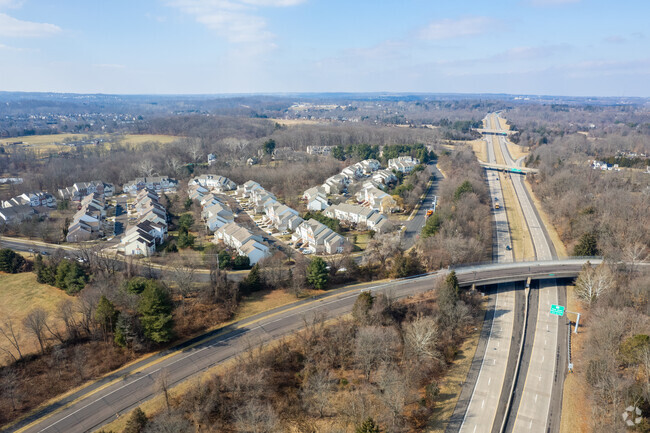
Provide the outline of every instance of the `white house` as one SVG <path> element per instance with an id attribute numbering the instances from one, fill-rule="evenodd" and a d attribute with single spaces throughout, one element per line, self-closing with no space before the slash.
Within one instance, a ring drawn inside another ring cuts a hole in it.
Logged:
<path id="1" fill-rule="evenodd" d="M 388 168 L 397 171 L 404 173 L 410 173 L 416 166 L 420 164 L 420 160 L 416 158 L 409 156 L 399 156 L 401 157 L 390 159 L 388 162 Z"/>
<path id="2" fill-rule="evenodd" d="M 297 240 L 301 240 L 311 250 L 318 253 L 320 252 L 330 254 L 342 253 L 349 245 L 346 239 L 323 224 L 313 219 L 310 219 L 302 223 L 297 229 L 292 238 Z"/>
<path id="3" fill-rule="evenodd" d="M 269 248 L 265 245 L 254 240 L 254 239 L 250 239 L 245 243 L 237 250 L 239 255 L 248 257 L 250 265 L 253 266 L 261 260 L 269 256 Z"/>
<path id="4" fill-rule="evenodd" d="M 325 209 L 330 205 L 325 195 L 321 195 L 319 194 L 308 200 L 307 205 L 307 209 L 313 211 L 321 211 Z"/>
<path id="5" fill-rule="evenodd" d="M 204 174 L 195 177 L 188 182 L 188 185 L 198 185 L 207 188 L 215 190 L 221 193 L 228 191 L 235 190 L 237 187 L 236 183 L 227 178 L 223 176 L 217 175 Z"/>

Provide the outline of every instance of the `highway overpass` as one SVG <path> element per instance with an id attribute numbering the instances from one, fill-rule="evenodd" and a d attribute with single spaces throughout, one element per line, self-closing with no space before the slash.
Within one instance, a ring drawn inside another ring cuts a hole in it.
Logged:
<path id="1" fill-rule="evenodd" d="M 126 412 L 158 394 L 156 379 L 162 370 L 167 374 L 171 385 L 176 385 L 212 367 L 248 350 L 250 341 L 255 341 L 264 344 L 300 330 L 304 324 L 317 314 L 322 314 L 329 318 L 338 317 L 349 313 L 360 292 L 389 293 L 397 299 L 419 294 L 434 289 L 436 280 L 446 277 L 451 270 L 445 269 L 436 272 L 379 284 L 370 283 L 341 288 L 316 297 L 300 301 L 251 317 L 198 337 L 191 341 L 119 370 L 98 381 L 90 383 L 71 394 L 52 402 L 27 418 L 12 426 L 6 427 L 6 431 L 37 432 L 83 432 L 96 429 L 116 419 L 117 415 Z M 463 286 L 521 280 L 531 277 L 549 278 L 550 274 L 567 277 L 575 277 L 588 259 L 566 259 L 534 262 L 489 264 L 455 268 L 459 281 Z M 589 260 L 594 264 L 599 263 L 599 258 Z"/>
<path id="2" fill-rule="evenodd" d="M 506 171 L 512 173 L 526 174 L 529 173 L 537 173 L 540 171 L 534 168 L 522 167 L 514 165 L 508 165 L 492 163 L 478 162 L 483 167 L 487 169 L 495 170 L 500 171 Z"/>

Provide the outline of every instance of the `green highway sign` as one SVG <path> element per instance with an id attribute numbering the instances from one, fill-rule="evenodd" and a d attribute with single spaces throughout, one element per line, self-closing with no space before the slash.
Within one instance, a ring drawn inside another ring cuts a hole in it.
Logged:
<path id="1" fill-rule="evenodd" d="M 550 313 L 559 316 L 563 316 L 565 308 L 564 306 L 561 306 L 553 304 L 552 303 Z"/>
<path id="2" fill-rule="evenodd" d="M 549 273 L 549 276 L 555 276 L 555 274 L 553 273 Z"/>

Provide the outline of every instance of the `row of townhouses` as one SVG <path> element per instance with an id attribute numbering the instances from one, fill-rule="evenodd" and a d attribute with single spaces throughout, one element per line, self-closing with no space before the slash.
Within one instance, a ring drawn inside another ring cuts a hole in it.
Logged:
<path id="1" fill-rule="evenodd" d="M 265 208 L 266 218 L 278 231 L 295 231 L 300 224 L 304 221 L 299 215 L 298 211 L 278 202 L 276 202 Z"/>
<path id="2" fill-rule="evenodd" d="M 106 205 L 103 196 L 96 192 L 82 197 L 79 209 L 73 217 L 66 236 L 66 242 L 82 242 L 97 238 L 103 235 L 102 225 L 106 215 Z"/>
<path id="3" fill-rule="evenodd" d="M 123 191 L 132 195 L 137 195 L 139 191 L 145 190 L 150 190 L 157 193 L 164 192 L 166 193 L 171 192 L 176 192 L 178 181 L 175 179 L 163 176 L 155 176 L 153 177 L 145 177 L 137 178 L 134 180 L 123 185 Z"/>
<path id="4" fill-rule="evenodd" d="M 323 224 L 313 219 L 309 219 L 298 226 L 296 230 L 292 235 L 292 240 L 298 242 L 302 242 L 305 248 L 309 249 L 312 253 L 319 253 L 332 254 L 343 253 L 346 249 L 350 249 L 351 246 L 344 236 L 342 236 Z"/>
<path id="5" fill-rule="evenodd" d="M 255 213 L 266 213 L 266 209 L 276 203 L 277 203 L 277 199 L 274 194 L 267 191 L 255 181 L 249 180 L 237 188 L 236 193 L 237 197 L 248 198 L 252 202 Z"/>
<path id="6" fill-rule="evenodd" d="M 28 192 L 30 193 L 25 193 L 0 203 L 2 208 L 27 205 L 33 207 L 56 207 L 57 203 L 55 197 L 46 192 Z"/>
<path id="7" fill-rule="evenodd" d="M 144 189 L 138 192 L 133 206 L 138 215 L 135 225 L 131 226 L 126 232 L 121 241 L 122 247 L 125 255 L 135 255 L 150 256 L 156 251 L 156 245 L 161 244 L 166 239 L 168 230 L 167 217 L 166 209 L 160 204 L 158 195 L 154 190 Z"/>
<path id="8" fill-rule="evenodd" d="M 388 168 L 392 170 L 398 171 L 404 173 L 409 173 L 414 170 L 415 167 L 421 163 L 419 159 L 409 156 L 399 156 L 401 157 L 390 159 L 388 161 Z"/>
<path id="9" fill-rule="evenodd" d="M 115 186 L 112 184 L 103 182 L 98 180 L 99 181 L 83 182 L 78 182 L 69 187 L 63 188 L 58 190 L 58 194 L 61 199 L 75 201 L 79 201 L 88 195 L 97 193 L 104 197 L 104 198 L 111 197 L 115 194 Z"/>
<path id="10" fill-rule="evenodd" d="M 29 205 L 18 205 L 4 208 L 0 208 L 0 220 L 7 224 L 19 222 L 32 217 L 36 213 L 33 207 Z"/>
<path id="11" fill-rule="evenodd" d="M 365 185 L 361 190 L 357 192 L 356 197 L 357 201 L 370 208 L 388 214 L 399 210 L 399 206 L 393 197 L 371 184 L 369 185 Z"/>
<path id="12" fill-rule="evenodd" d="M 268 246 L 262 243 L 263 239 L 260 235 L 255 235 L 248 229 L 233 222 L 224 225 L 215 231 L 214 238 L 214 243 L 222 242 L 227 246 L 234 250 L 241 256 L 248 257 L 251 265 L 255 264 L 264 258 L 270 255 Z"/>
<path id="13" fill-rule="evenodd" d="M 369 229 L 379 233 L 385 233 L 394 230 L 394 226 L 384 214 L 374 209 L 357 205 L 342 203 L 343 204 L 333 205 L 329 207 L 323 212 L 325 216 L 336 219 L 343 222 L 356 225 L 364 225 Z"/>
<path id="14" fill-rule="evenodd" d="M 193 178 L 188 182 L 188 186 L 200 186 L 214 192 L 223 193 L 227 191 L 235 190 L 237 188 L 237 184 L 224 176 L 207 174 L 203 174 Z"/>

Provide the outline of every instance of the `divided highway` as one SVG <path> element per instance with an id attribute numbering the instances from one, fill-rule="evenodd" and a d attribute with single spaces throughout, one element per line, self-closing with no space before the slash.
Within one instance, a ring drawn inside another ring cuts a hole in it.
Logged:
<path id="1" fill-rule="evenodd" d="M 163 371 L 169 376 L 172 385 L 187 379 L 208 368 L 225 361 L 247 350 L 251 344 L 267 343 L 304 327 L 304 318 L 310 320 L 318 315 L 325 315 L 329 318 L 337 317 L 350 312 L 357 297 L 361 291 L 369 290 L 376 293 L 387 292 L 397 298 L 418 294 L 432 289 L 436 279 L 445 277 L 447 270 L 413 278 L 398 280 L 379 285 L 365 284 L 340 289 L 314 299 L 305 300 L 258 315 L 213 332 L 179 347 L 165 351 L 139 363 L 115 372 L 106 378 L 90 384 L 71 395 L 42 409 L 38 413 L 5 431 L 44 432 L 84 432 L 99 428 L 122 414 L 154 396 L 157 392 L 154 379 Z M 586 260 L 564 260 L 560 261 L 493 264 L 455 269 L 462 286 L 490 284 L 524 279 L 528 277 L 539 278 L 547 277 L 551 274 L 574 278 L 580 271 Z"/>
<path id="2" fill-rule="evenodd" d="M 484 327 L 488 327 L 487 341 L 482 355 L 478 352 L 476 356 L 482 356 L 477 379 L 463 415 L 464 401 L 461 399 L 449 424 L 453 430 L 462 414 L 459 431 L 463 433 L 490 433 L 496 418 L 499 406 L 499 396 L 505 380 L 515 320 L 515 283 L 497 284 L 495 293 L 489 295 L 488 304 L 490 309 L 486 316 Z M 493 261 L 499 263 L 509 263 L 513 261 L 512 245 L 507 216 L 503 207 L 504 199 L 498 174 L 486 171 L 488 185 L 492 203 L 493 228 Z M 488 163 L 497 163 L 493 146 L 488 145 Z M 496 210 L 496 203 L 501 205 Z"/>
<path id="3" fill-rule="evenodd" d="M 559 303 L 559 290 L 554 279 L 541 281 L 535 297 L 536 303 L 531 302 L 530 309 L 536 309 L 535 314 L 530 314 L 527 326 L 532 329 L 525 341 L 522 364 L 528 366 L 519 370 L 516 379 L 515 398 L 509 412 L 505 425 L 508 432 L 539 432 L 554 431 L 553 426 L 559 426 L 559 410 L 553 412 L 554 420 L 551 416 L 551 405 L 555 385 L 562 387 L 562 383 L 556 384 L 556 369 L 563 366 L 557 366 L 560 348 L 558 344 L 559 332 L 559 318 L 550 314 L 550 305 Z M 550 260 L 557 256 L 546 231 L 526 189 L 523 176 L 511 174 L 510 179 L 513 184 L 515 193 L 534 246 L 536 258 L 540 260 Z M 497 151 L 501 153 L 506 165 L 516 165 L 508 150 L 505 136 L 494 134 L 491 138 L 492 143 L 497 142 L 499 147 Z M 490 114 L 488 118 L 492 129 L 501 130 L 498 114 Z M 503 392 L 510 392 L 505 388 Z"/>

